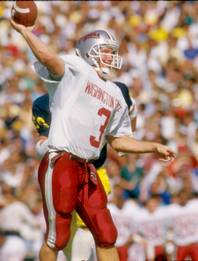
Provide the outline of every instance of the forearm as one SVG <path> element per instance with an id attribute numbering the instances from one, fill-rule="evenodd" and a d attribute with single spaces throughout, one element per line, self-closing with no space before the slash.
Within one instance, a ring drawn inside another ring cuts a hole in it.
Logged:
<path id="1" fill-rule="evenodd" d="M 128 153 L 147 153 L 156 152 L 157 143 L 145 141 L 139 141 L 127 136 L 122 136 L 124 137 L 115 138 L 109 137 L 109 142 L 112 147 L 117 151 Z"/>
<path id="2" fill-rule="evenodd" d="M 24 38 L 34 54 L 39 61 L 48 68 L 49 71 L 58 76 L 62 76 L 64 73 L 64 63 L 62 59 L 56 54 L 47 46 L 37 37 L 30 31 L 27 29 L 25 29 L 21 31 L 21 33 Z"/>

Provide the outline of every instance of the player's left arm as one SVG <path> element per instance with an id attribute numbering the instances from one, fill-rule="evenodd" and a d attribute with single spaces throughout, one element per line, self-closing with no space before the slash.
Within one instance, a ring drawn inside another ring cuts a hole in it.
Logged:
<path id="1" fill-rule="evenodd" d="M 168 147 L 159 143 L 146 141 L 139 141 L 129 136 L 124 135 L 126 136 L 115 137 L 111 136 L 108 137 L 108 141 L 112 148 L 118 151 L 129 153 L 155 153 L 157 157 L 161 160 L 167 161 L 172 160 L 175 158 L 175 153 Z"/>

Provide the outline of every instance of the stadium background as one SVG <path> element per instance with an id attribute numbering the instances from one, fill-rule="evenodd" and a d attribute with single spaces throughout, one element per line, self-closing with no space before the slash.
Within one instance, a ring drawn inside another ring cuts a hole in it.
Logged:
<path id="1" fill-rule="evenodd" d="M 173 202 L 178 202 L 182 194 L 187 195 L 188 199 L 195 198 L 198 192 L 198 91 L 197 85 L 198 71 L 198 2 L 194 1 L 131 1 L 77 1 L 73 2 L 53 1 L 41 1 L 37 3 L 39 11 L 38 25 L 33 32 L 58 52 L 69 52 L 74 48 L 76 39 L 84 33 L 99 28 L 111 30 L 121 43 L 120 52 L 124 60 L 123 69 L 115 74 L 116 80 L 125 82 L 129 87 L 130 92 L 137 102 L 138 112 L 137 129 L 133 137 L 161 142 L 174 148 L 177 153 L 177 157 L 175 161 L 169 164 L 160 163 L 156 158 L 151 155 L 136 156 L 132 155 L 121 159 L 111 152 L 106 163 L 106 167 L 111 180 L 113 193 L 114 186 L 120 189 L 125 201 L 130 201 L 144 208 L 151 198 L 157 195 L 160 200 L 159 205 L 168 206 Z M 35 256 L 42 238 L 44 227 L 42 216 L 42 204 L 36 176 L 37 168 L 39 161 L 35 154 L 36 132 L 32 123 L 31 116 L 32 101 L 45 92 L 45 87 L 31 69 L 32 54 L 20 35 L 11 29 L 8 19 L 12 2 L 1 1 L 0 6 L 0 188 L 0 204 L 1 250 L 6 242 L 5 231 L 14 230 L 25 238 L 24 254 L 30 258 Z M 14 203 L 20 204 L 15 213 L 12 209 L 12 216 L 6 214 L 7 209 Z M 110 198 L 113 202 L 114 194 Z"/>

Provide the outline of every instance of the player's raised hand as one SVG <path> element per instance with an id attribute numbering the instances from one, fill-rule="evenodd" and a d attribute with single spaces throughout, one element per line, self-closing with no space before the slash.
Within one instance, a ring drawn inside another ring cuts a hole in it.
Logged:
<path id="1" fill-rule="evenodd" d="M 32 29 L 32 27 L 27 27 L 21 24 L 16 23 L 13 19 L 10 19 L 10 23 L 13 28 L 18 32 L 21 33 L 26 30 L 31 31 Z"/>
<path id="2" fill-rule="evenodd" d="M 157 144 L 156 148 L 156 152 L 155 152 L 158 157 L 159 160 L 164 161 L 170 161 L 174 160 L 174 159 L 176 156 L 175 152 L 168 147 L 166 146 L 161 144 Z"/>
<path id="3" fill-rule="evenodd" d="M 23 25 L 17 23 L 12 19 L 10 19 L 10 23 L 13 28 L 20 33 L 24 30 L 27 28 Z"/>

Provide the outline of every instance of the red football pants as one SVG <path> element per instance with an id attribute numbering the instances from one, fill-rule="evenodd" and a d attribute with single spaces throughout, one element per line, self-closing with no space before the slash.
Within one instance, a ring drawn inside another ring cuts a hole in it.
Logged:
<path id="1" fill-rule="evenodd" d="M 190 244 L 186 246 L 178 246 L 177 251 L 177 261 L 182 261 L 186 259 L 184 258 L 191 257 L 191 261 L 197 261 L 198 259 L 198 243 L 193 243 L 195 244 Z"/>
<path id="2" fill-rule="evenodd" d="M 45 235 L 46 241 L 49 247 L 59 249 L 63 249 L 66 245 L 70 236 L 71 212 L 75 209 L 92 233 L 97 245 L 101 247 L 112 247 L 116 241 L 117 235 L 117 231 L 113 222 L 109 211 L 106 206 L 107 204 L 107 197 L 102 184 L 98 177 L 93 165 L 86 163 L 82 163 L 76 160 L 70 158 L 69 154 L 65 152 L 58 158 L 56 162 L 52 165 L 50 160 L 48 154 L 45 155 L 40 164 L 38 172 L 38 177 L 43 199 L 44 214 L 47 227 L 46 233 Z"/>
<path id="3" fill-rule="evenodd" d="M 156 246 L 155 249 L 155 261 L 162 261 L 166 260 L 166 256 L 164 247 L 159 245 L 160 246 Z"/>
<path id="4" fill-rule="evenodd" d="M 155 255 L 154 260 L 157 261 L 166 261 L 167 260 L 165 250 L 163 246 L 159 245 L 160 246 L 155 246 Z"/>

